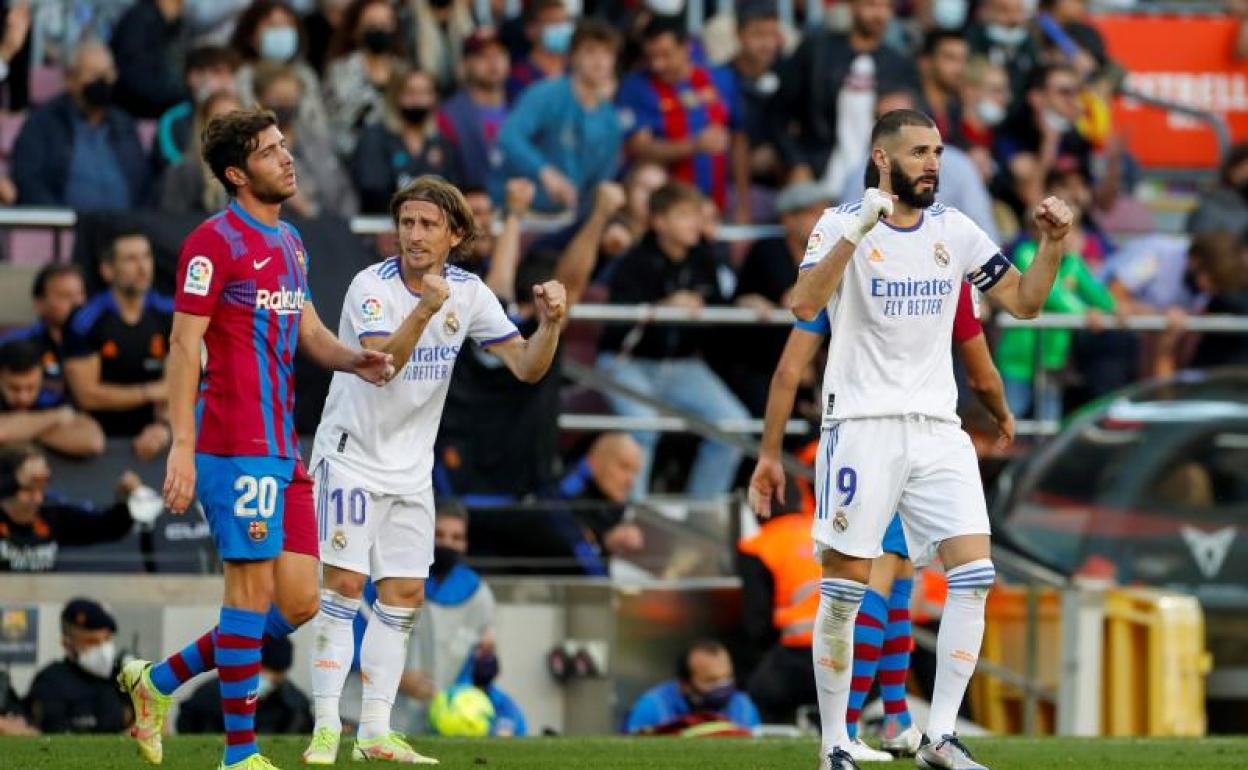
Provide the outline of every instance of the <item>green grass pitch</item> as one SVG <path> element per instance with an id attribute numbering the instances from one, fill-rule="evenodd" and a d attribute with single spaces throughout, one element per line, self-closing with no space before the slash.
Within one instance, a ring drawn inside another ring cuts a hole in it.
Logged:
<path id="1" fill-rule="evenodd" d="M 440 758 L 439 770 L 690 770 L 816 770 L 815 744 L 811 741 L 734 739 L 540 738 L 511 740 L 422 740 L 415 743 L 419 751 Z M 1000 738 L 967 741 L 982 761 L 994 770 L 1215 770 L 1248 767 L 1248 738 L 1172 739 L 1044 739 Z M 0 767 L 4 770 L 139 770 L 150 767 L 141 762 L 129 739 L 118 737 L 0 738 Z M 217 736 L 167 738 L 163 768 L 171 770 L 213 770 L 220 761 L 221 739 Z M 302 768 L 298 757 L 307 740 L 300 737 L 261 737 L 266 754 L 283 770 Z M 349 741 L 344 741 L 337 767 L 359 767 L 349 759 Z M 862 768 L 914 767 L 912 760 L 866 765 Z M 385 762 L 377 766 L 398 767 Z"/>

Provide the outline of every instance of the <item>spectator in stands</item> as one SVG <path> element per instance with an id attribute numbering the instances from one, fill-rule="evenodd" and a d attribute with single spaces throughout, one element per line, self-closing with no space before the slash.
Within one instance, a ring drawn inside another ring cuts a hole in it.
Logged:
<path id="1" fill-rule="evenodd" d="M 610 556 L 632 555 L 642 551 L 645 543 L 644 534 L 626 506 L 644 462 L 644 451 L 633 437 L 624 432 L 608 432 L 597 437 L 586 454 L 558 483 L 554 496 L 558 499 L 604 504 L 597 508 L 575 508 L 568 512 L 579 528 L 585 552 L 602 565 L 601 574 L 607 575 L 606 561 Z"/>
<path id="2" fill-rule="evenodd" d="M 220 91 L 210 96 L 195 108 L 193 136 L 179 161 L 166 169 L 161 181 L 159 207 L 161 211 L 174 214 L 199 213 L 211 213 L 222 210 L 229 201 L 223 186 L 215 179 L 201 157 L 200 148 L 200 138 L 204 129 L 213 119 L 228 112 L 242 108 L 242 103 L 233 91 Z"/>
<path id="3" fill-rule="evenodd" d="M 749 730 L 761 724 L 757 709 L 747 694 L 737 689 L 734 677 L 733 663 L 725 647 L 715 640 L 699 640 L 690 645 L 677 660 L 676 678 L 660 684 L 644 693 L 629 711 L 624 729 L 628 734 L 679 733 L 683 728 L 695 726 L 701 722 L 727 720 L 742 729 Z"/>
<path id="4" fill-rule="evenodd" d="M 763 312 L 786 306 L 785 300 L 798 275 L 798 266 L 805 255 L 808 237 L 818 219 L 832 203 L 832 195 L 822 185 L 812 182 L 800 182 L 787 186 L 776 199 L 775 207 L 784 231 L 783 236 L 761 239 L 753 243 L 739 272 L 734 304 Z M 728 368 L 724 376 L 753 415 L 763 416 L 771 378 L 788 337 L 788 331 L 785 327 L 745 328 L 734 334 L 730 354 L 724 364 Z"/>
<path id="5" fill-rule="evenodd" d="M 0 572 L 43 572 L 56 570 L 59 546 L 91 545 L 121 539 L 131 530 L 132 519 L 126 499 L 142 485 L 140 479 L 132 472 L 123 473 L 117 484 L 117 502 L 106 508 L 71 502 L 47 491 L 51 472 L 45 456 L 35 447 L 28 445 L 0 451 Z"/>
<path id="6" fill-rule="evenodd" d="M 727 66 L 734 74 L 742 105 L 742 129 L 748 142 L 750 175 L 753 182 L 775 187 L 782 174 L 781 162 L 774 145 L 774 130 L 769 112 L 771 101 L 780 87 L 778 71 L 784 50 L 784 37 L 775 0 L 748 0 L 739 4 L 736 14 L 738 53 Z"/>
<path id="7" fill-rule="evenodd" d="M 354 0 L 347 9 L 331 43 L 328 66 L 325 79 L 326 105 L 338 152 L 344 157 L 350 156 L 362 131 L 368 126 L 381 123 L 386 115 L 385 91 L 404 67 L 404 49 L 397 12 L 390 0 Z"/>
<path id="8" fill-rule="evenodd" d="M 21 52 L 28 49 L 26 43 L 31 21 L 31 11 L 28 3 L 20 3 L 8 8 L 3 12 L 3 28 L 0 32 L 0 84 L 4 84 L 15 69 L 26 69 L 21 65 L 14 62 Z M 10 206 L 16 203 L 18 198 L 17 187 L 7 173 L 0 172 L 0 206 Z M 21 108 L 20 100 L 11 93 L 14 87 L 10 84 L 8 105 L 11 110 Z M 13 77 L 18 89 L 25 90 L 24 73 L 18 73 Z M 23 61 L 28 60 L 29 56 L 23 56 Z"/>
<path id="9" fill-rule="evenodd" d="M 977 22 L 968 27 L 966 35 L 972 54 L 985 57 L 994 65 L 1004 67 L 1009 75 L 1011 93 L 1024 93 L 1032 72 L 1041 63 L 1041 52 L 1039 42 L 1029 24 L 1029 12 L 1026 0 L 985 0 L 979 7 Z"/>
<path id="10" fill-rule="evenodd" d="M 256 83 L 256 67 L 264 61 L 274 65 L 290 65 L 301 84 L 301 97 L 298 101 L 298 124 L 307 132 L 329 141 L 329 126 L 319 78 L 304 57 L 306 50 L 303 31 L 294 7 L 284 0 L 254 0 L 239 18 L 229 45 L 241 56 L 243 63 L 236 74 L 238 94 L 245 104 L 261 103 L 260 90 Z"/>
<path id="11" fill-rule="evenodd" d="M 508 52 L 493 29 L 486 27 L 475 30 L 463 43 L 464 82 L 462 88 L 443 106 L 439 115 L 439 128 L 457 148 L 462 159 L 465 185 L 488 190 L 501 199 L 502 159 L 498 144 L 499 133 L 507 114 L 505 86 L 509 64 Z"/>
<path id="12" fill-rule="evenodd" d="M 1190 280 L 1200 292 L 1209 298 L 1203 310 L 1207 313 L 1248 317 L 1248 263 L 1245 259 L 1244 243 L 1228 233 L 1208 233 L 1196 237 L 1191 248 Z M 1191 361 L 1192 368 L 1202 368 L 1248 364 L 1248 333 L 1202 334 Z"/>
<path id="13" fill-rule="evenodd" d="M 415 642 L 409 646 L 407 665 L 400 681 L 400 697 L 396 706 L 394 723 L 397 729 L 418 732 L 426 731 L 425 705 L 438 693 L 456 683 L 463 671 L 480 668 L 479 677 L 483 679 L 497 663 L 494 635 L 496 601 L 492 591 L 476 571 L 463 562 L 468 549 L 468 513 L 458 502 L 444 500 L 436 508 L 434 558 L 425 587 L 424 617 L 417 626 Z"/>
<path id="14" fill-rule="evenodd" d="M 1091 176 L 1091 146 L 1079 133 L 1074 125 L 1079 116 L 1079 82 L 1075 71 L 1067 65 L 1051 65 L 1037 69 L 1029 82 L 1023 103 L 996 131 L 994 154 L 1004 178 L 1006 191 L 1012 196 L 1016 212 L 1028 211 L 1041 201 L 1048 173 L 1057 168 L 1077 168 L 1087 177 Z"/>
<path id="15" fill-rule="evenodd" d="M 665 167 L 656 163 L 643 162 L 631 164 L 623 182 L 626 195 L 626 206 L 608 225 L 603 234 L 602 249 L 604 256 L 614 259 L 625 253 L 640 241 L 649 228 L 649 197 L 658 189 L 668 183 L 669 177 Z"/>
<path id="16" fill-rule="evenodd" d="M 995 163 L 992 156 L 996 129 L 1005 119 L 1010 107 L 1010 86 L 1008 76 L 1004 68 L 979 56 L 968 63 L 961 88 L 962 120 L 953 141 L 970 156 L 975 163 L 985 185 L 992 180 L 996 172 Z"/>
<path id="17" fill-rule="evenodd" d="M 993 203 L 986 183 L 982 180 L 972 159 L 946 138 L 940 165 L 940 177 L 936 201 L 945 205 L 955 207 L 967 216 L 994 240 L 998 240 L 997 227 L 994 218 Z M 840 193 L 840 201 L 845 202 L 861 200 L 870 179 L 879 179 L 873 163 L 869 163 L 869 155 L 863 154 L 854 172 L 850 174 Z M 917 99 L 912 91 L 904 89 L 880 93 L 876 103 L 877 117 L 897 109 L 917 109 Z"/>
<path id="18" fill-rule="evenodd" d="M 187 98 L 170 107 L 160 116 L 152 154 L 154 167 L 158 173 L 181 162 L 192 146 L 197 146 L 202 125 L 196 124 L 196 112 L 211 97 L 223 91 L 235 95 L 235 75 L 238 65 L 238 56 L 232 49 L 220 46 L 208 45 L 191 49 L 186 55 L 184 81 Z"/>
<path id="19" fill-rule="evenodd" d="M 183 67 L 188 38 L 183 22 L 184 0 L 138 0 L 121 16 L 113 30 L 110 43 L 117 62 L 116 104 L 136 118 L 156 119 L 168 109 L 187 98 L 187 91 L 179 75 Z"/>
<path id="20" fill-rule="evenodd" d="M 75 402 L 99 421 L 108 437 L 132 437 L 135 454 L 145 460 L 159 456 L 167 447 L 171 437 L 170 429 L 162 414 L 167 402 L 167 390 L 163 375 L 173 312 L 172 300 L 151 290 L 154 266 L 151 246 L 145 234 L 135 230 L 118 233 L 102 256 L 100 273 L 108 287 L 77 310 L 69 321 L 64 350 L 66 379 Z"/>
<path id="21" fill-rule="evenodd" d="M 514 59 L 507 84 L 508 99 L 513 101 L 528 87 L 542 80 L 562 77 L 568 65 L 574 28 L 574 22 L 564 0 L 532 0 L 526 4 L 523 13 L 525 19 L 524 32 L 530 44 L 528 52 L 521 58 Z"/>
<path id="22" fill-rule="evenodd" d="M 778 133 L 779 146 L 785 161 L 801 179 L 821 179 L 831 190 L 840 191 L 867 149 L 876 111 L 876 95 L 885 90 L 918 89 L 919 77 L 912 60 L 884 43 L 885 32 L 894 15 L 890 0 L 852 0 L 850 4 L 852 22 L 850 33 L 811 31 L 782 69 L 781 86 L 776 98 L 776 118 L 785 128 Z"/>
<path id="23" fill-rule="evenodd" d="M 288 65 L 263 62 L 255 68 L 255 87 L 259 106 L 274 113 L 293 159 L 295 172 L 299 179 L 299 192 L 285 203 L 287 209 L 302 217 L 315 218 L 323 214 L 347 218 L 358 212 L 357 197 L 328 137 L 302 122 L 306 111 L 302 108 L 308 97 L 298 70 Z"/>
<path id="24" fill-rule="evenodd" d="M 558 423 L 563 349 L 559 350 L 546 377 L 532 385 L 514 382 L 494 356 L 472 344 L 459 351 L 449 391 L 437 449 L 446 484 L 440 491 L 467 499 L 473 495 L 515 500 L 554 486 L 558 471 Z M 507 215 L 502 234 L 490 245 L 491 251 L 477 253 L 465 268 L 479 273 L 503 303 L 522 334 L 530 333 L 537 325 L 531 286 L 553 278 L 564 284 L 569 308 L 579 302 L 593 272 L 603 228 L 623 202 L 623 190 L 611 183 L 602 183 L 596 193 L 591 214 L 560 254 L 550 259 L 549 250 L 537 248 L 521 261 L 520 221 L 533 197 L 533 185 L 526 180 L 509 181 Z M 481 228 L 492 217 L 488 197 L 479 192 L 466 195 Z"/>
<path id="25" fill-rule="evenodd" d="M 0 345 L 18 339 L 31 341 L 38 346 L 43 369 L 43 396 L 37 404 L 43 408 L 68 403 L 63 366 L 63 348 L 66 324 L 73 311 L 85 302 L 85 286 L 80 269 L 75 264 L 51 263 L 41 268 L 36 275 L 32 288 L 33 307 L 38 320 L 34 324 L 11 331 L 0 338 Z"/>
<path id="26" fill-rule="evenodd" d="M 25 708 L 12 686 L 10 674 L 7 670 L 0 670 L 0 736 L 32 736 L 39 735 L 39 731 L 29 724 L 25 717 Z M 29 623 L 30 613 L 17 616 Z M 13 625 L 12 627 L 20 631 L 24 630 L 19 626 Z M 17 610 L 18 613 L 28 613 L 28 610 Z M 6 625 L 15 622 L 10 620 Z"/>
<path id="27" fill-rule="evenodd" d="M 1085 80 L 1101 69 L 1109 62 L 1106 45 L 1099 31 L 1088 23 L 1088 10 L 1086 0 L 1040 0 L 1037 24 L 1042 34 L 1066 59 Z"/>
<path id="28" fill-rule="evenodd" d="M 964 108 L 960 100 L 960 94 L 964 82 L 969 50 L 966 42 L 960 32 L 940 29 L 927 32 L 918 60 L 922 91 L 923 111 L 930 115 L 935 121 L 943 139 L 947 144 L 960 144 L 959 136 Z"/>
<path id="29" fill-rule="evenodd" d="M 473 19 L 470 0 L 413 0 L 412 33 L 414 37 L 415 59 L 420 69 L 430 73 L 438 84 L 440 93 L 444 96 L 456 90 L 461 69 L 467 71 L 469 66 L 467 60 L 471 54 L 469 40 L 488 30 L 489 36 L 496 37 L 494 30 L 478 27 Z M 508 60 L 503 66 L 503 74 L 498 88 L 503 89 L 510 64 Z"/>
<path id="30" fill-rule="evenodd" d="M 53 405 L 54 399 L 43 392 L 43 369 L 42 352 L 37 342 L 19 339 L 0 345 L 0 445 L 9 446 L 34 442 L 68 456 L 87 457 L 101 454 L 105 447 L 104 434 L 99 424 L 89 416 L 79 412 L 68 404 Z"/>
<path id="31" fill-rule="evenodd" d="M 693 62 L 685 22 L 671 17 L 656 17 L 647 24 L 642 33 L 646 70 L 630 74 L 622 81 L 617 99 L 627 127 L 625 149 L 630 160 L 656 162 L 666 166 L 672 178 L 697 187 L 723 211 L 728 211 L 730 188 L 737 222 L 749 222 L 749 150 L 743 129 L 741 96 L 732 73 L 722 69 L 708 69 Z"/>
<path id="32" fill-rule="evenodd" d="M 117 734 L 132 724 L 134 717 L 129 701 L 118 689 L 114 681 L 118 660 L 115 637 L 117 629 L 115 619 L 97 602 L 84 598 L 75 598 L 66 604 L 61 614 L 61 641 L 66 657 L 45 667 L 36 675 L 27 698 L 27 706 L 32 722 L 44 733 L 86 733 Z"/>
<path id="33" fill-rule="evenodd" d="M 1243 233 L 1248 232 L 1248 143 L 1241 143 L 1230 148 L 1220 167 L 1217 186 L 1203 194 L 1196 209 L 1190 215 L 1186 224 L 1186 231 L 1193 235 L 1209 232 L 1220 232 Z"/>
<path id="34" fill-rule="evenodd" d="M 305 734 L 311 731 L 313 724 L 309 698 L 287 677 L 293 658 L 293 646 L 288 638 L 265 636 L 261 650 L 259 684 L 256 693 L 255 732 L 259 734 Z M 224 733 L 224 727 L 219 683 L 215 677 L 197 688 L 190 697 L 179 706 L 176 726 L 179 734 Z"/>
<path id="35" fill-rule="evenodd" d="M 318 0 L 312 9 L 303 16 L 306 46 L 306 57 L 309 64 L 319 76 L 325 76 L 329 59 L 329 51 L 336 32 L 343 23 L 347 8 L 354 0 Z"/>
<path id="36" fill-rule="evenodd" d="M 23 205 L 66 206 L 79 210 L 128 210 L 146 202 L 150 180 L 149 165 L 132 118 L 112 104 L 117 75 L 111 52 L 100 42 L 86 42 L 76 50 L 66 73 L 66 92 L 31 111 L 17 138 L 13 153 L 13 176 L 18 188 L 18 202 Z"/>
<path id="37" fill-rule="evenodd" d="M 702 242 L 702 197 L 695 189 L 680 183 L 670 183 L 650 196 L 650 230 L 637 246 L 614 264 L 608 282 L 611 303 L 632 305 L 654 303 L 696 312 L 706 306 L 727 304 L 719 283 L 718 264 Z M 598 368 L 623 386 L 667 402 L 709 421 L 749 418 L 748 411 L 703 360 L 703 332 L 696 328 L 673 326 L 654 327 L 643 324 L 631 329 L 625 325 L 607 327 L 602 336 Z M 687 494 L 703 498 L 728 493 L 735 476 L 741 452 L 728 444 L 707 440 L 701 443 L 686 488 Z M 657 437 L 652 431 L 634 434 L 646 451 L 646 460 L 634 491 L 639 498 L 649 492 L 650 468 Z M 653 408 L 613 392 L 609 397 L 614 411 L 627 416 L 654 417 Z"/>
<path id="38" fill-rule="evenodd" d="M 524 90 L 502 127 L 499 139 L 505 169 L 509 176 L 524 176 L 539 185 L 535 208 L 541 212 L 588 210 L 597 184 L 612 179 L 618 166 L 622 139 L 618 116 L 610 94 L 614 85 L 619 36 L 612 28 L 596 20 L 581 21 L 570 41 L 571 72 L 566 76 L 548 77 Z M 562 9 L 562 0 L 554 1 Z"/>
<path id="39" fill-rule="evenodd" d="M 431 76 L 420 70 L 396 71 L 386 93 L 386 112 L 383 122 L 364 127 L 351 159 L 350 170 L 364 213 L 387 214 L 391 196 L 415 178 L 427 174 L 436 174 L 457 185 L 464 182 L 463 164 L 458 150 L 437 127 L 437 88 Z"/>

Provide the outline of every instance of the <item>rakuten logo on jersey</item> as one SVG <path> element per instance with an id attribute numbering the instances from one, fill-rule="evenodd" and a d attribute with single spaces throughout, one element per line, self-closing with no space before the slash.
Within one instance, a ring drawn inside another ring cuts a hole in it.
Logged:
<path id="1" fill-rule="evenodd" d="M 256 308 L 269 310 L 284 315 L 299 313 L 305 300 L 305 295 L 302 289 L 291 291 L 287 289 L 281 289 L 277 291 L 272 291 L 261 289 L 256 292 Z"/>

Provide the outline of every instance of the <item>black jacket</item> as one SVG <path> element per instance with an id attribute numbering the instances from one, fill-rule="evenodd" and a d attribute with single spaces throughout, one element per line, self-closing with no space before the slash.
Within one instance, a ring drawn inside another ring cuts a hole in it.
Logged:
<path id="1" fill-rule="evenodd" d="M 102 733 L 117 734 L 131 724 L 133 716 L 128 700 L 119 691 L 114 681 L 98 677 L 85 671 L 76 664 L 63 660 L 47 666 L 36 675 L 27 698 L 27 710 L 32 724 L 44 733 Z"/>
<path id="2" fill-rule="evenodd" d="M 255 732 L 262 734 L 305 734 L 311 731 L 313 724 L 308 698 L 291 683 L 284 682 L 257 704 L 255 720 Z M 184 734 L 225 732 L 218 679 L 203 684 L 180 706 L 177 721 L 177 731 Z"/>
<path id="3" fill-rule="evenodd" d="M 55 570 L 59 546 L 89 545 L 120 539 L 130 531 L 133 523 L 127 503 L 118 502 L 105 509 L 98 509 L 88 504 L 76 504 L 55 496 L 49 496 L 41 506 L 35 519 L 29 524 L 18 524 L 0 509 L 0 572 L 39 572 Z"/>
<path id="4" fill-rule="evenodd" d="M 117 105 L 137 118 L 158 118 L 166 109 L 189 97 L 182 79 L 185 40 L 181 20 L 167 21 L 153 0 L 140 0 L 128 9 L 117 23 L 111 39 L 111 46 L 118 69 L 116 88 Z"/>
<path id="5" fill-rule="evenodd" d="M 65 186 L 68 181 L 74 146 L 74 116 L 78 109 L 70 95 L 64 94 L 31 111 L 17 138 L 13 155 L 13 179 L 17 186 L 20 205 L 65 206 Z M 108 108 L 105 119 L 111 147 L 128 184 L 132 202 L 139 206 L 147 201 L 150 179 L 149 166 L 132 118 L 119 108 Z"/>
<path id="6" fill-rule="evenodd" d="M 776 145 L 784 161 L 790 165 L 809 164 L 817 175 L 821 173 L 836 142 L 838 96 L 853 61 L 860 54 L 850 46 L 848 34 L 834 32 L 807 35 L 791 58 L 782 65 L 779 90 L 773 102 L 773 113 L 785 126 L 775 134 Z M 919 77 L 913 60 L 890 47 L 882 45 L 870 54 L 875 62 L 877 93 L 904 86 L 917 94 L 921 91 Z"/>

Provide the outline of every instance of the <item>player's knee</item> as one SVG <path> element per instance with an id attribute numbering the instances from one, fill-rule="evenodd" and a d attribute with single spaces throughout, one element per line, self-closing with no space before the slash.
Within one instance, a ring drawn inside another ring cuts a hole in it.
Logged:
<path id="1" fill-rule="evenodd" d="M 949 600 L 951 602 L 983 604 L 995 580 L 995 569 L 991 560 L 986 558 L 969 562 L 947 571 L 946 576 Z"/>
<path id="2" fill-rule="evenodd" d="M 315 590 L 302 594 L 294 599 L 290 606 L 282 609 L 282 614 L 292 626 L 297 627 L 301 626 L 315 617 L 319 610 L 319 594 Z"/>
<path id="3" fill-rule="evenodd" d="M 362 597 L 367 579 L 366 575 L 346 570 L 326 568 L 324 579 L 324 587 L 348 599 L 358 599 Z"/>
<path id="4" fill-rule="evenodd" d="M 422 607 L 424 602 L 424 581 L 416 579 L 389 579 L 380 582 L 378 586 L 378 596 L 384 604 L 397 607 L 418 608 Z"/>

